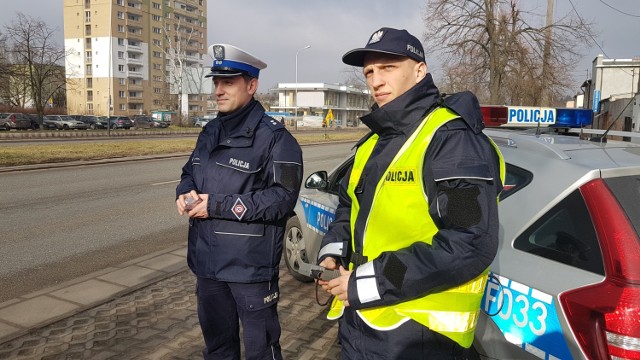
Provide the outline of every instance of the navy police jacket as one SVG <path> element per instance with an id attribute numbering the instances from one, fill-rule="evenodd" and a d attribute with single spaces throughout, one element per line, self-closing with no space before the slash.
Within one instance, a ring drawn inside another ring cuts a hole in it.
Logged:
<path id="1" fill-rule="evenodd" d="M 363 303 L 358 295 L 355 270 L 350 276 L 348 290 L 348 298 L 351 309 L 390 305 L 462 284 L 476 277 L 491 264 L 497 252 L 498 242 L 498 213 L 496 197 L 502 189 L 498 156 L 483 131 L 484 126 L 478 100 L 470 91 L 443 97 L 434 84 L 431 75 L 427 75 L 422 81 L 397 98 L 381 107 L 374 105 L 372 112 L 360 118 L 373 132 L 380 136 L 363 171 L 357 193 L 360 211 L 354 225 L 354 238 L 356 257 L 361 252 L 366 222 L 378 182 L 401 147 L 429 112 L 442 105 L 459 114 L 461 118 L 448 122 L 436 131 L 427 149 L 423 165 L 423 180 L 429 201 L 429 214 L 439 228 L 430 245 L 418 242 L 397 251 L 383 252 L 378 258 L 359 261 L 372 261 L 380 300 Z M 340 192 L 340 203 L 336 211 L 336 216 L 322 242 L 321 249 L 333 242 L 351 241 L 350 218 L 351 200 L 346 193 L 347 181 L 342 182 Z M 355 257 L 333 256 L 345 266 Z M 342 179 L 349 179 L 350 172 Z"/>
<path id="2" fill-rule="evenodd" d="M 293 136 L 277 121 L 266 115 L 263 107 L 253 99 L 249 104 L 229 115 L 221 115 L 208 123 L 200 134 L 193 152 L 182 170 L 181 180 L 176 190 L 176 196 L 195 190 L 199 193 L 209 194 L 208 209 L 209 218 L 203 219 L 193 218 L 189 219 L 188 250 L 188 265 L 195 275 L 221 281 L 249 283 L 272 280 L 277 274 L 283 247 L 283 236 L 287 218 L 292 212 L 300 190 L 303 172 L 301 148 Z"/>

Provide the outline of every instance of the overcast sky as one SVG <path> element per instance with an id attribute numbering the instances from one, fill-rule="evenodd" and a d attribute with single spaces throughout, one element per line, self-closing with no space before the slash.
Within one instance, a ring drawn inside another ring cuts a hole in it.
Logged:
<path id="1" fill-rule="evenodd" d="M 269 67 L 261 72 L 259 92 L 264 92 L 282 82 L 295 82 L 295 53 L 307 45 L 312 45 L 309 49 L 301 50 L 298 55 L 298 82 L 320 82 L 333 83 L 344 82 L 348 75 L 349 67 L 341 62 L 342 54 L 354 48 L 364 46 L 371 33 L 383 26 L 404 28 L 421 39 L 424 30 L 423 17 L 425 0 L 270 0 L 209 0 L 208 5 L 208 43 L 229 43 L 240 47 L 252 53 L 267 63 Z M 595 29 L 599 34 L 597 40 L 602 50 L 596 46 L 582 49 L 583 59 L 577 64 L 573 75 L 576 82 L 576 92 L 591 70 L 592 60 L 603 51 L 610 58 L 627 58 L 640 57 L 640 42 L 637 37 L 640 26 L 640 0 L 556 0 L 555 17 L 561 17 L 571 11 L 573 3 L 581 17 L 595 23 Z M 0 28 L 12 20 L 18 11 L 42 19 L 52 27 L 58 29 L 60 45 L 63 38 L 62 29 L 63 17 L 62 0 L 1 0 L 3 9 L 0 13 Z M 544 14 L 547 0 L 519 0 L 528 9 L 535 8 L 539 13 Z M 425 48 L 430 71 L 437 80 L 440 67 L 436 57 Z M 629 14 L 622 14 L 611 7 Z"/>

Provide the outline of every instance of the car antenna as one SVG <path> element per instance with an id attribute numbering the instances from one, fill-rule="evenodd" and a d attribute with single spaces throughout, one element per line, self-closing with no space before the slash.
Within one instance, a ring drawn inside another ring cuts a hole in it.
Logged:
<path id="1" fill-rule="evenodd" d="M 590 141 L 595 142 L 606 143 L 607 141 L 607 137 L 608 133 L 616 122 L 621 116 L 629 105 L 633 102 L 634 98 L 632 97 L 625 107 L 624 107 L 615 119 L 609 126 L 601 136 L 596 136 L 589 139 Z"/>

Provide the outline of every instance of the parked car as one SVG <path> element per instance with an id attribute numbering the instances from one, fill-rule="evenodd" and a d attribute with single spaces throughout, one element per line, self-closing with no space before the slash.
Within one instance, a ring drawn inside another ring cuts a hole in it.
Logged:
<path id="1" fill-rule="evenodd" d="M 200 119 L 197 119 L 194 125 L 196 127 L 203 127 L 208 123 L 210 119 L 198 118 Z"/>
<path id="2" fill-rule="evenodd" d="M 88 125 L 80 121 L 74 119 L 67 115 L 46 115 L 43 120 L 44 122 L 48 123 L 47 126 L 53 123 L 58 130 L 72 130 L 76 129 L 79 130 L 84 130 L 88 129 Z"/>
<path id="3" fill-rule="evenodd" d="M 91 129 L 97 129 L 101 128 L 100 123 L 100 119 L 98 116 L 92 115 L 83 115 L 80 119 L 80 121 L 84 122 Z"/>
<path id="4" fill-rule="evenodd" d="M 31 125 L 31 129 L 36 130 L 41 128 L 41 122 L 40 118 L 38 114 L 25 114 L 29 117 Z"/>
<path id="5" fill-rule="evenodd" d="M 161 122 L 154 118 L 150 116 L 135 116 L 133 122 L 134 120 L 134 127 L 137 128 L 165 128 L 169 125 L 165 122 Z"/>
<path id="6" fill-rule="evenodd" d="M 499 145 L 507 166 L 506 183 L 499 202 L 500 226 L 500 245 L 481 304 L 481 314 L 476 331 L 473 347 L 482 359 L 606 359 L 639 358 L 640 352 L 640 187 L 640 144 L 620 141 L 595 142 L 556 133 L 538 134 L 534 132 L 487 129 L 486 133 Z M 295 209 L 295 215 L 288 220 L 285 238 L 285 264 L 297 280 L 310 281 L 307 273 L 300 273 L 302 263 L 317 265 L 319 247 L 338 206 L 338 188 L 354 158 L 350 157 L 331 172 L 319 171 L 308 176 Z"/>
<path id="7" fill-rule="evenodd" d="M 30 119 L 28 115 L 21 113 L 0 113 L 0 130 L 9 130 L 13 129 L 20 130 L 24 130 L 32 128 Z"/>
<path id="8" fill-rule="evenodd" d="M 127 116 L 110 116 L 108 119 L 108 126 L 112 129 L 127 129 L 127 130 L 134 126 L 133 121 Z"/>

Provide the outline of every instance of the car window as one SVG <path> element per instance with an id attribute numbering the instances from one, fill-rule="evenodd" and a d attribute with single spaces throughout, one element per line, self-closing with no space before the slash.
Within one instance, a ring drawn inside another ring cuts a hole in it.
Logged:
<path id="1" fill-rule="evenodd" d="M 604 267 L 601 253 L 596 233 L 587 208 L 579 190 L 575 190 L 545 214 L 523 233 L 515 239 L 514 244 L 515 248 L 531 254 L 559 262 L 598 274 L 604 275 Z"/>
<path id="2" fill-rule="evenodd" d="M 533 178 L 533 174 L 526 170 L 511 164 L 506 164 L 506 169 L 505 182 L 501 193 L 499 197 L 500 201 L 504 200 L 509 196 L 518 191 L 527 185 L 531 182 Z"/>
<path id="3" fill-rule="evenodd" d="M 330 181 L 329 187 L 327 190 L 329 193 L 338 194 L 341 182 L 345 176 L 347 172 L 351 167 L 353 163 L 354 158 L 352 155 L 347 161 L 343 162 L 339 168 L 332 174 Z"/>
<path id="4" fill-rule="evenodd" d="M 629 220 L 633 226 L 637 234 L 640 234 L 640 176 L 623 176 L 625 177 L 608 178 L 604 180 L 615 196 L 625 212 Z"/>

